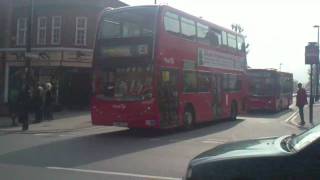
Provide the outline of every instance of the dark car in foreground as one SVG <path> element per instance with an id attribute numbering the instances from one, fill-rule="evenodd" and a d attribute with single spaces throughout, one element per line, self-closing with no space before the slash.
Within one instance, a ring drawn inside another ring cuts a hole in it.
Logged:
<path id="1" fill-rule="evenodd" d="M 187 180 L 214 180 L 229 179 L 233 180 L 254 179 L 274 179 L 278 180 L 295 179 L 307 180 L 311 179 L 320 180 L 320 124 L 298 135 L 292 135 L 243 141 L 220 145 L 199 155 L 190 161 L 185 178 Z"/>

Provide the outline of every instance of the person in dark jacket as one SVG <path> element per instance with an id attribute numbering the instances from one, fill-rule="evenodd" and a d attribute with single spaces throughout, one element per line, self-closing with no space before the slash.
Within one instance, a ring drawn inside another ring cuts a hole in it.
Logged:
<path id="1" fill-rule="evenodd" d="M 50 120 L 54 119 L 53 118 L 52 111 L 52 104 L 53 100 L 52 95 L 52 87 L 51 83 L 46 83 L 45 97 L 44 104 L 44 115 L 45 119 Z"/>
<path id="2" fill-rule="evenodd" d="M 302 88 L 302 84 L 300 82 L 298 85 L 298 89 L 296 99 L 296 105 L 299 109 L 299 113 L 301 121 L 300 124 L 301 125 L 303 126 L 305 124 L 304 117 L 304 110 L 303 110 L 305 105 L 308 104 L 306 91 L 304 90 L 306 89 Z"/>
<path id="3" fill-rule="evenodd" d="M 42 86 L 39 85 L 35 90 L 33 96 L 33 105 L 35 116 L 35 121 L 33 122 L 37 123 L 41 122 L 43 118 L 43 108 L 44 104 L 43 99 L 43 90 Z"/>
<path id="4" fill-rule="evenodd" d="M 16 89 L 14 88 L 11 90 L 10 91 L 8 104 L 11 120 L 12 118 L 12 126 L 17 126 L 16 120 L 18 116 L 18 108 L 17 101 L 19 93 L 20 92 Z"/>
<path id="5" fill-rule="evenodd" d="M 26 87 L 22 88 L 18 95 L 17 102 L 18 114 L 19 122 L 22 123 L 22 129 L 23 131 L 28 130 L 29 126 L 28 111 L 29 113 L 30 105 L 30 96 L 29 89 L 26 85 Z"/>

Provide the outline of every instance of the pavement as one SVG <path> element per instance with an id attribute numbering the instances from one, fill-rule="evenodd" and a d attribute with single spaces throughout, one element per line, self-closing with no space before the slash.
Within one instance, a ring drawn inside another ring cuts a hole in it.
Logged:
<path id="1" fill-rule="evenodd" d="M 310 116 L 309 110 L 310 111 L 309 105 L 306 105 L 304 108 L 304 116 L 305 122 L 306 124 L 302 127 L 309 128 L 313 127 L 314 124 L 315 126 L 316 125 L 320 124 L 320 102 L 315 102 L 313 106 L 313 124 L 310 124 L 309 118 Z M 301 120 L 299 115 L 298 108 L 293 106 L 292 105 L 292 110 L 295 112 L 289 117 L 291 118 L 287 119 L 287 122 L 295 126 L 300 127 L 301 127 L 299 124 Z"/>
<path id="2" fill-rule="evenodd" d="M 54 113 L 54 119 L 52 120 L 45 120 L 39 123 L 32 123 L 34 120 L 34 116 L 32 115 L 29 116 L 29 122 L 30 122 L 28 131 L 21 131 L 21 125 L 14 127 L 11 126 L 12 121 L 11 121 L 10 117 L 0 117 L 0 132 L 5 133 L 14 133 L 18 132 L 25 133 L 42 133 L 63 132 L 77 130 L 88 128 L 92 127 L 91 123 L 90 112 L 88 111 L 64 111 L 60 112 Z"/>

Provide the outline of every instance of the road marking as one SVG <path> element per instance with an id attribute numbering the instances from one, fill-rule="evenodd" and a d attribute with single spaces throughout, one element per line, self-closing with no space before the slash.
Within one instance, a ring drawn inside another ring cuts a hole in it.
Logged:
<path id="1" fill-rule="evenodd" d="M 205 140 L 207 141 L 202 141 L 202 143 L 211 144 L 223 144 L 223 142 L 211 141 Z"/>
<path id="2" fill-rule="evenodd" d="M 159 176 L 155 176 L 139 174 L 127 173 L 118 172 L 106 171 L 91 170 L 81 169 L 72 168 L 54 167 L 47 167 L 48 169 L 61 170 L 67 171 L 82 172 L 88 173 L 101 174 L 109 175 L 126 176 L 130 177 L 145 178 L 149 179 L 164 180 L 183 180 L 180 178 L 167 177 Z"/>
<path id="3" fill-rule="evenodd" d="M 227 142 L 227 141 L 212 139 L 207 139 L 203 141 L 202 142 L 202 143 L 213 144 L 223 144 Z"/>
<path id="4" fill-rule="evenodd" d="M 285 122 L 288 122 L 296 116 L 297 116 L 298 112 L 299 111 L 295 111 L 292 115 L 285 120 Z"/>
<path id="5" fill-rule="evenodd" d="M 36 133 L 38 134 L 34 134 L 32 135 L 39 136 L 49 136 L 53 134 L 51 133 Z"/>
<path id="6" fill-rule="evenodd" d="M 74 137 L 78 135 L 72 134 L 60 134 L 59 137 Z"/>
<path id="7" fill-rule="evenodd" d="M 286 126 L 291 128 L 298 129 L 297 125 L 293 125 L 295 124 L 288 122 L 290 123 L 285 122 L 281 122 L 282 124 Z"/>

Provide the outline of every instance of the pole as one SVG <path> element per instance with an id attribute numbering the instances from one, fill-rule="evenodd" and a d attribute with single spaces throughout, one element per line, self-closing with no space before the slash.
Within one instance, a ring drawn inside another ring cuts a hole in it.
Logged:
<path id="1" fill-rule="evenodd" d="M 281 62 L 279 65 L 279 70 L 281 73 L 282 64 Z"/>
<path id="2" fill-rule="evenodd" d="M 311 67 L 310 80 L 310 96 L 309 111 L 309 122 L 312 123 L 313 121 L 313 100 L 314 102 L 313 97 L 313 77 L 312 79 L 313 73 L 313 64 L 311 64 L 310 67 Z"/>
<path id="3" fill-rule="evenodd" d="M 26 53 L 29 54 L 30 54 L 32 45 L 32 36 L 33 16 L 33 0 L 30 0 L 29 7 L 29 14 L 27 22 L 28 22 L 27 33 L 26 49 Z M 31 63 L 31 57 L 29 56 L 26 57 L 25 65 L 25 69 L 26 77 L 25 81 L 27 88 L 30 88 L 31 82 Z"/>
<path id="4" fill-rule="evenodd" d="M 154 4 L 157 4 L 157 0 L 154 0 Z"/>
<path id="5" fill-rule="evenodd" d="M 317 62 L 316 67 L 316 73 L 315 71 L 316 77 L 316 81 L 315 79 L 316 83 L 316 89 L 315 92 L 316 90 L 315 97 L 316 95 L 315 100 L 318 101 L 319 99 L 319 91 L 318 93 L 319 89 L 319 65 Z M 317 45 L 318 43 L 318 49 L 319 47 L 319 34 L 318 35 L 318 40 Z M 318 27 L 318 32 L 319 32 L 319 28 Z"/>

